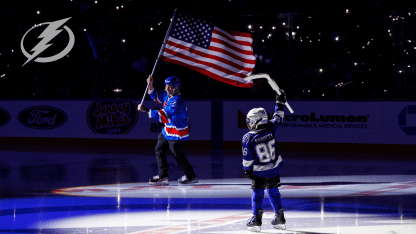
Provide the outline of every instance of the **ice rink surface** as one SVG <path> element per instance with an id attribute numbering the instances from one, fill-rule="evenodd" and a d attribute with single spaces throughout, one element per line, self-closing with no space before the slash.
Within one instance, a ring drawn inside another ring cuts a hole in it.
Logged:
<path id="1" fill-rule="evenodd" d="M 108 149 L 89 147 L 0 146 L 0 186 L 1 190 L 0 211 L 0 233 L 161 233 L 250 233 L 246 227 L 246 220 L 251 217 L 251 198 L 250 180 L 244 178 L 239 150 L 212 150 L 190 149 L 186 151 L 188 159 L 192 163 L 200 181 L 192 185 L 180 185 L 175 181 L 183 175 L 171 156 L 168 156 L 170 182 L 168 186 L 150 187 L 147 182 L 150 177 L 157 174 L 156 160 L 152 148 Z M 384 233 L 389 234 L 416 233 L 416 160 L 414 155 L 394 154 L 307 152 L 281 152 L 286 164 L 282 170 L 280 191 L 285 212 L 287 230 L 275 230 L 270 223 L 275 214 L 266 196 L 263 204 L 265 211 L 261 233 Z"/>

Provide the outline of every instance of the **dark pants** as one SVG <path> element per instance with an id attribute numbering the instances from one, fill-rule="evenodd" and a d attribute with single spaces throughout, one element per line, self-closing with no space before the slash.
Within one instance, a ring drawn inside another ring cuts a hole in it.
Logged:
<path id="1" fill-rule="evenodd" d="M 277 188 L 281 186 L 280 181 L 280 174 L 279 174 L 274 177 L 270 178 L 268 178 L 257 176 L 253 176 L 252 183 L 252 189 L 261 189 L 263 190 L 267 188 L 269 189 L 273 188 Z"/>
<path id="2" fill-rule="evenodd" d="M 192 179 L 192 178 L 196 177 L 192 166 L 189 162 L 185 156 L 184 151 L 184 142 L 177 140 L 167 140 L 161 132 L 158 137 L 158 141 L 155 150 L 158 165 L 159 169 L 159 175 L 161 178 L 168 177 L 168 165 L 166 155 L 166 150 L 169 148 L 173 154 L 174 159 L 176 160 L 178 164 L 184 172 L 188 179 Z"/>

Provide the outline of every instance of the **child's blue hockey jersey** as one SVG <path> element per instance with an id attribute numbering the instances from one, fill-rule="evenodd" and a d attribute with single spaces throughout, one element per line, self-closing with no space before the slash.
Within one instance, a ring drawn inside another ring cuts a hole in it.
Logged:
<path id="1" fill-rule="evenodd" d="M 164 136 L 167 140 L 178 140 L 185 141 L 189 139 L 189 134 L 188 117 L 186 104 L 180 93 L 170 98 L 169 97 L 165 90 L 161 91 L 157 91 L 153 89 L 149 91 L 150 97 L 157 103 L 163 103 L 163 109 L 159 110 L 149 110 L 149 118 L 153 118 L 157 120 L 162 123 L 165 123 L 165 126 L 162 132 Z"/>
<path id="2" fill-rule="evenodd" d="M 244 135 L 242 142 L 243 158 L 243 167 L 245 171 L 253 170 L 253 175 L 263 177 L 270 178 L 279 174 L 280 169 L 284 164 L 281 156 L 275 142 L 275 139 L 277 131 L 280 126 L 284 116 L 283 108 L 280 108 L 276 105 L 272 119 L 266 125 L 266 129 L 255 130 L 251 131 Z"/>

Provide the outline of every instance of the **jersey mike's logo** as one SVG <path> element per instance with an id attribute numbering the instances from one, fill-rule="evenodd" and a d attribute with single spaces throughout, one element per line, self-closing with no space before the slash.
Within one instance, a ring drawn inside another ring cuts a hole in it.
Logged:
<path id="1" fill-rule="evenodd" d="M 18 115 L 18 121 L 23 125 L 30 128 L 43 130 L 52 129 L 59 127 L 65 124 L 68 118 L 66 113 L 58 108 L 47 106 L 35 106 L 24 109 Z"/>
<path id="2" fill-rule="evenodd" d="M 2 108 L 0 108 L 0 127 L 5 125 L 9 122 L 11 118 L 9 112 L 6 110 Z"/>
<path id="3" fill-rule="evenodd" d="M 33 27 L 26 32 L 23 37 L 21 41 L 21 49 L 24 55 L 28 58 L 22 67 L 27 63 L 32 60 L 42 52 L 52 45 L 52 43 L 48 44 L 51 40 L 57 36 L 63 29 L 57 29 L 60 27 L 67 21 L 72 17 L 52 22 L 48 22 L 40 24 L 38 26 L 45 25 L 49 26 L 40 34 L 38 38 L 43 38 L 36 46 L 31 49 L 32 54 L 30 54 L 25 50 L 24 45 L 24 40 L 26 36 L 30 31 L 37 27 Z M 66 26 L 62 26 L 67 32 L 69 37 L 69 41 L 65 49 L 59 53 L 53 56 L 47 57 L 38 57 L 33 61 L 43 63 L 51 62 L 55 61 L 63 57 L 70 52 L 75 42 L 75 38 L 73 32 Z"/>
<path id="4" fill-rule="evenodd" d="M 399 126 L 406 135 L 416 135 L 416 126 L 407 126 L 408 115 L 416 115 L 416 105 L 408 105 L 399 113 L 398 118 L 398 124 Z"/>
<path id="5" fill-rule="evenodd" d="M 137 122 L 138 116 L 136 109 L 136 102 L 91 102 L 87 112 L 87 121 L 90 128 L 94 133 L 99 134 L 126 134 L 132 130 Z"/>

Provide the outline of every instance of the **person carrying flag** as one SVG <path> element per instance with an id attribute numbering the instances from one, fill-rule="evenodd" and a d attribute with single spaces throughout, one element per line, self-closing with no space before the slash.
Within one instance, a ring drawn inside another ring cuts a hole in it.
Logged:
<path id="1" fill-rule="evenodd" d="M 156 176 L 149 180 L 149 185 L 168 185 L 168 165 L 166 155 L 166 150 L 169 148 L 172 152 L 175 159 L 185 174 L 185 175 L 178 179 L 178 182 L 182 184 L 198 183 L 198 179 L 194 171 L 192 166 L 189 162 L 184 153 L 184 142 L 189 139 L 189 131 L 187 107 L 185 101 L 180 92 L 181 82 L 179 78 L 172 76 L 165 79 L 165 90 L 161 91 L 156 91 L 153 86 L 153 77 L 149 76 L 147 80 L 148 84 L 148 93 L 154 102 L 161 104 L 163 102 L 163 109 L 149 109 L 140 104 L 138 106 L 138 110 L 149 114 L 149 118 L 153 118 L 166 125 L 165 126 L 159 135 L 155 150 L 159 172 Z"/>

